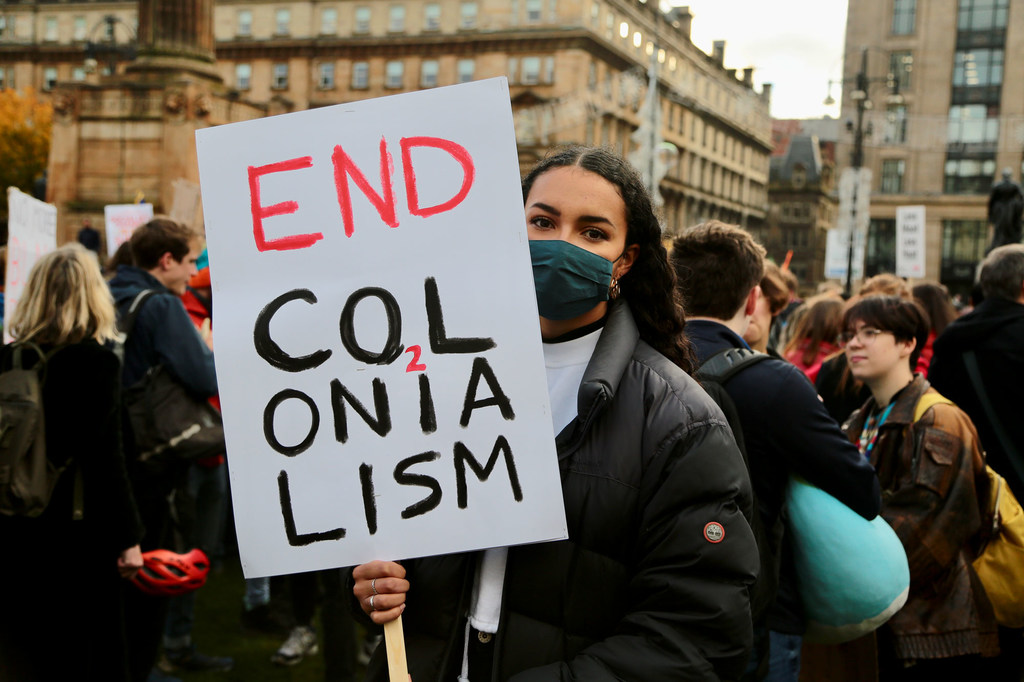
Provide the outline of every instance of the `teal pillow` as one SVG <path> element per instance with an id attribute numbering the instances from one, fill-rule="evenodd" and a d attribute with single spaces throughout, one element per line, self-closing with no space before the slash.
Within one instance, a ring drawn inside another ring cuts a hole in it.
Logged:
<path id="1" fill-rule="evenodd" d="M 803 602 L 807 628 L 805 640 L 819 643 L 838 643 L 855 639 L 880 627 L 905 604 L 908 595 L 910 579 L 906 553 L 897 535 L 880 515 L 869 522 L 829 494 L 797 477 L 791 477 L 787 488 L 788 528 L 793 549 L 799 590 Z"/>

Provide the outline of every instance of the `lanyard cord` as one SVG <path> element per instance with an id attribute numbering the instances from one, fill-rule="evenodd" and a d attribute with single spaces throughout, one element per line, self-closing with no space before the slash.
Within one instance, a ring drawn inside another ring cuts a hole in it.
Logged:
<path id="1" fill-rule="evenodd" d="M 895 403 L 890 403 L 884 411 L 878 416 L 873 415 L 869 417 L 865 426 L 861 433 L 859 441 L 859 447 L 860 451 L 864 456 L 869 458 L 872 450 L 878 438 L 880 429 L 893 409 Z"/>

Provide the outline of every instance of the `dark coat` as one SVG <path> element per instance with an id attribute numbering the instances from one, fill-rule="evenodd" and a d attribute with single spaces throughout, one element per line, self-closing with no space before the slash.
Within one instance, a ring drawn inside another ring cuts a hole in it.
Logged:
<path id="1" fill-rule="evenodd" d="M 1020 384 L 1024 373 L 1024 305 L 1000 298 L 988 298 L 972 311 L 950 324 L 936 340 L 928 377 L 929 382 L 942 394 L 954 402 L 969 415 L 977 429 L 991 466 L 1005 477 L 1017 499 L 1024 499 L 1024 479 L 1017 471 L 1024 468 L 1024 461 L 1018 460 L 1016 469 L 995 434 L 990 417 L 982 406 L 966 372 L 963 356 L 966 351 L 974 349 L 984 386 L 996 413 L 1011 441 L 1017 445 L 1018 455 L 1024 454 L 1024 390 Z"/>
<path id="2" fill-rule="evenodd" d="M 556 439 L 570 540 L 509 548 L 499 631 L 495 638 L 494 680 L 709 680 L 738 678 L 746 664 L 752 639 L 748 590 L 758 572 L 757 548 L 747 520 L 753 512 L 747 472 L 722 412 L 689 376 L 642 341 L 627 305 L 618 301 L 613 307 L 578 393 L 579 415 Z M 462 553 L 407 562 L 410 589 L 403 619 L 411 675 L 418 682 L 455 679 L 462 660 L 465 622 L 478 555 Z M 387 679 L 381 646 L 370 665 L 368 679 Z M 704 530 L 711 521 L 724 526 L 724 538 L 718 543 L 707 540 Z"/>
<path id="3" fill-rule="evenodd" d="M 798 368 L 785 361 L 772 358 L 751 365 L 735 375 L 724 387 L 735 405 L 742 427 L 752 480 L 765 527 L 772 530 L 781 513 L 789 474 L 797 474 L 833 496 L 867 519 L 875 518 L 880 508 L 879 486 L 874 471 L 847 440 L 836 422 L 829 416 L 808 379 Z M 794 571 L 785 542 L 776 605 L 769 617 L 769 628 L 785 633 L 800 634 L 804 631 L 803 609 L 796 588 Z M 700 364 L 724 349 L 746 347 L 745 342 L 725 325 L 708 320 L 693 320 L 687 324 L 687 333 L 694 345 Z"/>
<path id="4" fill-rule="evenodd" d="M 161 364 L 191 392 L 198 397 L 207 398 L 217 393 L 213 355 L 197 332 L 180 298 L 165 287 L 148 272 L 132 266 L 120 266 L 115 277 L 110 282 L 110 288 L 118 308 L 119 320 L 123 320 L 132 301 L 139 292 L 152 288 L 159 292 L 145 302 L 136 320 L 134 328 L 125 346 L 123 385 L 127 387 L 136 384 L 152 366 Z"/>
<path id="5" fill-rule="evenodd" d="M 983 528 L 985 511 L 979 499 L 988 499 L 983 457 L 971 420 L 955 405 L 939 404 L 930 408 L 916 424 L 913 420 L 916 405 L 930 384 L 919 374 L 912 383 L 898 394 L 892 410 L 882 425 L 870 455 L 883 489 L 882 516 L 898 535 L 906 551 L 910 570 L 910 592 L 907 603 L 883 628 L 882 634 L 890 637 L 898 659 L 932 659 L 974 654 L 993 655 L 998 652 L 995 621 L 990 603 L 970 563 L 975 542 Z M 874 404 L 873 398 L 852 416 L 846 430 L 851 442 L 857 442 Z"/>
<path id="6" fill-rule="evenodd" d="M 109 680 L 125 678 L 121 637 L 120 590 L 122 586 L 116 563 L 119 553 L 141 541 L 142 530 L 125 470 L 121 434 L 119 362 L 115 354 L 91 340 L 61 349 L 48 362 L 43 394 L 47 457 L 58 466 L 73 458 L 72 464 L 60 477 L 46 510 L 38 518 L 0 517 L 4 560 L 0 562 L 0 584 L 6 586 L 3 610 L 8 616 L 0 619 L 0 671 L 7 670 L 16 680 L 66 679 L 72 676 Z M 72 521 L 74 476 L 80 468 L 83 486 L 83 520 Z M 19 668 L 6 644 L 37 670 L 33 673 Z M 9 367 L 12 359 L 9 345 L 0 350 L 0 366 Z M 4 632 L 4 624 L 16 627 L 14 632 Z"/>

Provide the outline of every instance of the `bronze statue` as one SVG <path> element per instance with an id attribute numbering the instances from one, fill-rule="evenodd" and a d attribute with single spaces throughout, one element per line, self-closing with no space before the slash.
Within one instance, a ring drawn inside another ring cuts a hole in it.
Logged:
<path id="1" fill-rule="evenodd" d="M 994 227 L 993 239 L 985 253 L 1003 245 L 1020 243 L 1022 239 L 1022 213 L 1024 213 L 1024 195 L 1019 185 L 1011 180 L 1011 169 L 1007 168 L 1002 171 L 1002 180 L 994 185 L 991 191 L 988 206 L 988 220 Z"/>

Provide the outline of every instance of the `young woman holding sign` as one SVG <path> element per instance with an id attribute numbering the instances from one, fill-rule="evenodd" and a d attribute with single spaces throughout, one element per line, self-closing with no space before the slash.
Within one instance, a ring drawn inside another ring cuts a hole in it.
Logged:
<path id="1" fill-rule="evenodd" d="M 570 540 L 393 563 L 378 560 L 355 568 L 353 591 L 363 611 L 378 625 L 403 617 L 409 668 L 415 682 L 438 680 L 709 680 L 739 677 L 744 670 L 752 636 L 748 592 L 757 571 L 759 555 L 747 520 L 752 512 L 748 474 L 724 417 L 687 372 L 693 369 L 683 316 L 652 204 L 640 178 L 623 160 L 603 149 L 572 147 L 545 158 L 524 180 L 523 188 L 553 418 Z M 368 679 L 387 679 L 382 646 L 370 664 Z"/>

